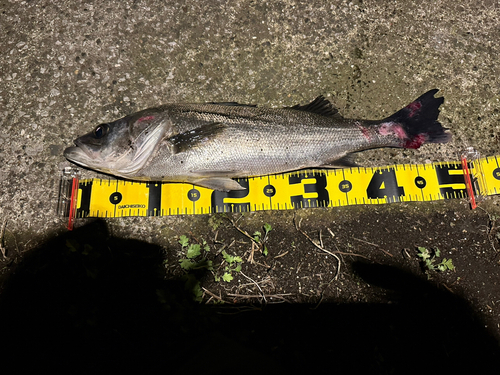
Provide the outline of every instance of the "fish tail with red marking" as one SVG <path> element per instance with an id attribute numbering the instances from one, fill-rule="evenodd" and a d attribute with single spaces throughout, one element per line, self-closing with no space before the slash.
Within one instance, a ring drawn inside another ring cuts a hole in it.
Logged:
<path id="1" fill-rule="evenodd" d="M 391 116 L 383 120 L 380 126 L 379 133 L 385 136 L 384 132 L 389 133 L 397 138 L 397 143 L 393 146 L 414 149 L 418 148 L 425 143 L 445 143 L 451 140 L 451 135 L 441 124 L 438 120 L 440 106 L 444 101 L 443 97 L 437 98 L 433 96 L 439 91 L 436 88 L 427 92 L 408 105 Z"/>

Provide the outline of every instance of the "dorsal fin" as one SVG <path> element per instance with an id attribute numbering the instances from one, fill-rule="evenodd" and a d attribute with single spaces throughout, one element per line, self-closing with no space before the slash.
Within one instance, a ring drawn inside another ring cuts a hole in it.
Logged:
<path id="1" fill-rule="evenodd" d="M 334 116 L 340 116 L 338 113 L 338 109 L 334 107 L 332 103 L 324 97 L 325 96 L 320 95 L 310 103 L 305 105 L 300 105 L 298 104 L 292 107 L 287 107 L 287 108 L 304 111 L 310 112 L 329 117 Z"/>

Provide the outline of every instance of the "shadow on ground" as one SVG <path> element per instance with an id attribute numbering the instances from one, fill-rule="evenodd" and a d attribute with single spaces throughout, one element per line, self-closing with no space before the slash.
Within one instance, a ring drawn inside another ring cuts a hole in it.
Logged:
<path id="1" fill-rule="evenodd" d="M 349 373 L 402 373 L 406 374 L 437 373 L 498 373 L 500 354 L 496 341 L 490 336 L 465 302 L 454 295 L 392 267 L 362 263 L 355 263 L 355 272 L 369 283 L 385 287 L 393 303 L 325 304 L 315 306 L 280 304 L 243 312 L 233 306 L 209 306 L 192 302 L 182 280 L 165 280 L 162 271 L 162 248 L 146 243 L 111 237 L 102 221 L 96 221 L 73 232 L 52 239 L 25 258 L 4 285 L 0 303 L 0 320 L 3 327 L 1 348 L 3 368 L 15 368 L 19 374 L 26 371 L 81 374 L 112 373 L 148 373 L 152 372 L 213 374 L 228 371 L 236 373 L 331 373 L 341 371 Z"/>

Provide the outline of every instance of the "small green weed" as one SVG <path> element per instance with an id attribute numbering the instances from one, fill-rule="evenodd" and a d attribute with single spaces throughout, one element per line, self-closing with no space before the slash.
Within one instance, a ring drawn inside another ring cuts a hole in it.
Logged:
<path id="1" fill-rule="evenodd" d="M 263 226 L 264 231 L 264 235 L 259 231 L 254 232 L 252 237 L 255 242 L 262 247 L 262 255 L 267 256 L 268 254 L 268 250 L 266 245 L 265 244 L 266 239 L 267 241 L 268 234 L 272 229 L 271 225 L 267 223 L 266 222 Z"/>
<path id="2" fill-rule="evenodd" d="M 214 276 L 217 282 L 221 280 L 228 282 L 232 281 L 234 278 L 232 274 L 234 272 L 240 272 L 241 270 L 242 258 L 238 256 L 233 256 L 229 254 L 223 250 L 221 253 L 224 259 L 227 264 L 224 269 L 224 273 L 221 278 L 217 275 Z"/>
<path id="3" fill-rule="evenodd" d="M 429 272 L 434 270 L 442 272 L 455 270 L 455 266 L 453 264 L 452 259 L 443 258 L 441 262 L 437 263 L 437 258 L 440 258 L 441 254 L 439 249 L 428 249 L 424 247 L 417 247 L 418 252 L 416 256 L 420 257 L 425 267 Z"/>
<path id="4" fill-rule="evenodd" d="M 192 293 L 195 301 L 201 302 L 203 293 L 199 281 L 196 276 L 198 270 L 207 270 L 213 273 L 216 282 L 222 281 L 229 282 L 233 280 L 233 272 L 241 272 L 241 266 L 243 261 L 241 257 L 232 255 L 223 250 L 221 253 L 226 264 L 224 268 L 224 272 L 221 276 L 214 268 L 212 260 L 206 259 L 211 250 L 210 247 L 204 239 L 199 243 L 191 243 L 189 238 L 185 235 L 181 235 L 178 242 L 181 246 L 182 251 L 185 256 L 179 260 L 180 267 L 185 271 L 186 289 Z"/>
<path id="5" fill-rule="evenodd" d="M 192 293 L 193 298 L 195 302 L 200 302 L 202 301 L 203 291 L 201 287 L 200 282 L 196 276 L 190 273 L 189 273 L 184 276 L 185 284 L 185 290 Z"/>
<path id="6" fill-rule="evenodd" d="M 186 290 L 192 294 L 194 300 L 198 302 L 202 301 L 203 292 L 201 288 L 200 283 L 196 275 L 196 271 L 205 269 L 213 272 L 213 266 L 211 260 L 206 259 L 207 254 L 210 252 L 210 247 L 204 239 L 201 244 L 199 243 L 190 243 L 189 239 L 186 235 L 179 236 L 179 243 L 185 255 L 185 258 L 180 259 L 179 263 L 181 267 L 186 273 L 184 277 Z"/>
<path id="7" fill-rule="evenodd" d="M 201 244 L 190 244 L 186 235 L 180 236 L 178 241 L 186 255 L 186 258 L 180 259 L 179 262 L 182 268 L 187 271 L 192 270 L 205 268 L 211 271 L 213 270 L 212 261 L 206 259 L 206 255 L 210 252 L 210 247 L 204 239 Z M 202 254 L 202 249 L 204 252 L 203 259 L 194 260 Z"/>

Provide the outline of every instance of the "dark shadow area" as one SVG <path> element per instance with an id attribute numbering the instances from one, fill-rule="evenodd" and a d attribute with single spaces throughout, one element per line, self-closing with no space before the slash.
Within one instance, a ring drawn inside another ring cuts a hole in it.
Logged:
<path id="1" fill-rule="evenodd" d="M 369 283 L 386 289 L 392 303 L 324 304 L 318 306 L 280 304 L 238 313 L 234 306 L 207 306 L 193 302 L 189 293 L 185 291 L 183 280 L 165 280 L 162 271 L 162 249 L 148 243 L 111 237 L 102 221 L 96 221 L 73 232 L 54 238 L 25 258 L 7 282 L 0 300 L 1 344 L 1 365 L 19 372 L 86 374 L 111 373 L 195 373 L 214 374 L 224 372 L 262 374 L 275 373 L 331 373 L 335 372 L 381 374 L 464 373 L 497 374 L 500 367 L 500 353 L 497 342 L 491 337 L 463 299 L 393 267 L 355 262 L 353 271 Z"/>

